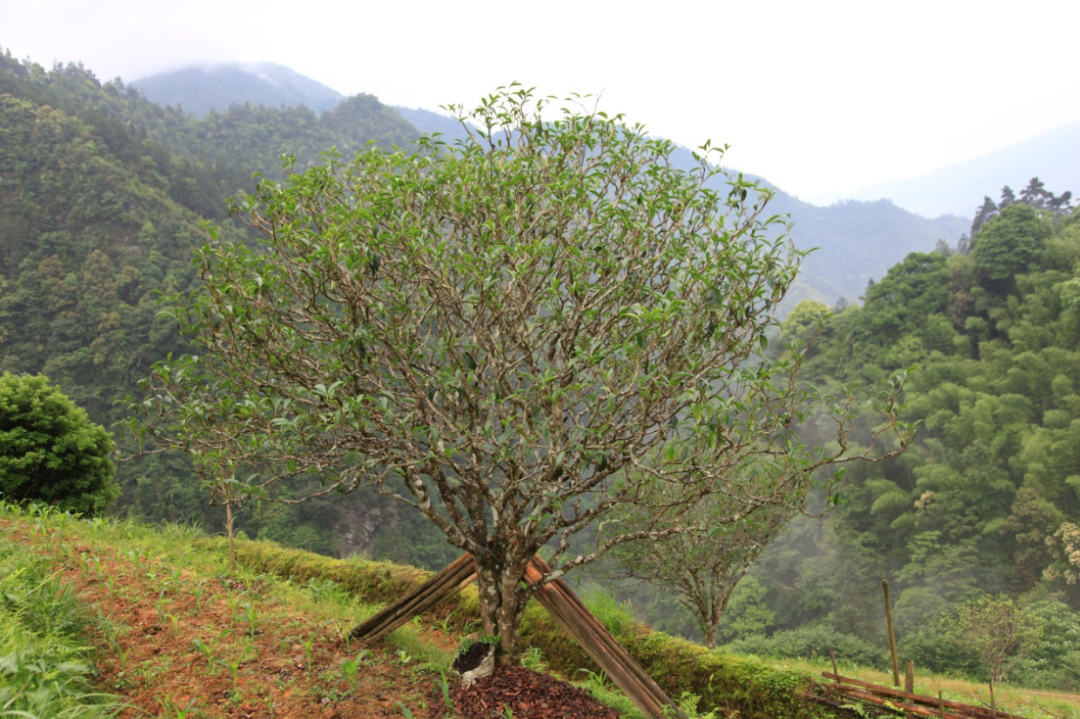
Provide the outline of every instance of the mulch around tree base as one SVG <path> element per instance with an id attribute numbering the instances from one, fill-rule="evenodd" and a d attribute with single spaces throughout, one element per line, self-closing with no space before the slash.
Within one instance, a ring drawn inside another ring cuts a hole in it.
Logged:
<path id="1" fill-rule="evenodd" d="M 467 689 L 458 684 L 452 687 L 449 692 L 457 713 L 467 719 L 488 719 L 509 716 L 505 709 L 510 708 L 514 719 L 618 719 L 619 713 L 594 699 L 581 689 L 551 676 L 515 666 L 497 666 L 493 675 L 480 679 Z M 431 717 L 441 717 L 445 712 L 443 696 L 439 696 L 431 702 Z"/>

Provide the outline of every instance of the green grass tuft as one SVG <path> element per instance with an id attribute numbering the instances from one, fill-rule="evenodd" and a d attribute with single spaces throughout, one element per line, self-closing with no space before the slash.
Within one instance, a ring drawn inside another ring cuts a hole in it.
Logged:
<path id="1" fill-rule="evenodd" d="M 14 716 L 44 719 L 95 719 L 114 716 L 122 707 L 117 698 L 94 690 L 91 681 L 94 672 L 91 651 L 80 635 L 88 624 L 70 587 L 47 574 L 45 561 L 4 537 L 0 542 L 0 716 Z"/>

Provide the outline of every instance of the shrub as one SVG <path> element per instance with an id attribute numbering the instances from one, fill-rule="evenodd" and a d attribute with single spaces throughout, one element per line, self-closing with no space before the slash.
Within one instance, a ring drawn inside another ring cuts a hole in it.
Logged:
<path id="1" fill-rule="evenodd" d="M 913 660 L 917 668 L 941 674 L 960 675 L 983 682 L 989 679 L 989 675 L 973 654 L 961 646 L 949 635 L 947 626 L 939 620 L 928 626 L 907 634 L 899 643 L 898 654 L 905 659 Z"/>
<path id="2" fill-rule="evenodd" d="M 1059 601 L 1037 601 L 1025 607 L 1024 613 L 1039 622 L 1043 628 L 1041 639 L 1028 656 L 1017 663 L 1009 676 L 1012 682 L 1035 688 L 1074 692 L 1080 690 L 1080 637 L 1080 617 Z"/>
<path id="3" fill-rule="evenodd" d="M 0 496 L 14 502 L 41 501 L 61 509 L 89 515 L 101 513 L 118 498 L 120 489 L 113 481 L 115 468 L 108 456 L 114 447 L 111 436 L 104 428 L 91 422 L 83 409 L 77 407 L 42 375 L 33 376 L 4 373 L 0 378 Z"/>
<path id="4" fill-rule="evenodd" d="M 1020 660 L 1028 656 L 1039 644 L 1043 633 L 1043 624 L 1040 618 L 1023 610 L 1011 599 L 1002 595 L 994 596 L 988 595 L 962 605 L 950 620 L 950 635 L 955 642 L 976 657 L 989 673 L 993 683 L 1007 679 L 1009 670 Z"/>
<path id="5" fill-rule="evenodd" d="M 834 651 L 838 659 L 861 666 L 881 668 L 888 665 L 884 649 L 875 648 L 856 636 L 844 633 L 824 625 L 815 624 L 801 627 L 797 629 L 777 632 L 770 637 L 748 637 L 727 644 L 723 649 L 732 653 L 763 656 L 777 658 L 827 659 L 830 655 L 830 650 Z"/>

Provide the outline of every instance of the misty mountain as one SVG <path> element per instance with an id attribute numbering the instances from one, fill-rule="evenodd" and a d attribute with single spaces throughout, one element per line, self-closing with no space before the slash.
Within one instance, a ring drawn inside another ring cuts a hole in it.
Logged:
<path id="1" fill-rule="evenodd" d="M 928 219 L 901 208 L 886 200 L 870 202 L 846 201 L 820 207 L 801 200 L 759 177 L 747 174 L 747 178 L 760 182 L 775 191 L 770 207 L 773 213 L 790 215 L 793 225 L 792 234 L 797 246 L 804 249 L 817 248 L 805 261 L 798 279 L 789 296 L 788 306 L 805 299 L 814 299 L 833 304 L 842 297 L 850 301 L 861 296 L 869 280 L 882 277 L 890 267 L 903 259 L 909 252 L 929 252 L 940 239 L 951 245 L 971 226 L 971 217 L 951 215 Z M 454 119 L 433 112 L 395 107 L 418 130 L 425 133 L 441 132 L 449 142 L 465 135 Z M 679 148 L 673 156 L 675 164 L 690 170 L 697 164 L 688 148 Z M 724 180 L 718 177 L 714 180 L 715 190 L 724 191 Z M 973 202 L 982 195 L 972 194 Z M 739 172 L 732 169 L 728 173 L 735 175 Z"/>
<path id="2" fill-rule="evenodd" d="M 150 101 L 163 106 L 180 106 L 185 111 L 203 117 L 211 110 L 225 111 L 233 104 L 248 104 L 274 107 L 303 105 L 317 113 L 334 108 L 345 96 L 325 85 L 283 66 L 270 63 L 234 63 L 208 66 L 193 66 L 149 76 L 131 83 Z"/>
<path id="3" fill-rule="evenodd" d="M 996 201 L 999 189 L 1006 185 L 1018 192 L 1033 177 L 1039 178 L 1053 192 L 1080 191 L 1080 121 L 1058 128 L 975 159 L 946 167 L 917 178 L 883 183 L 844 194 L 835 193 L 813 199 L 828 202 L 842 197 L 859 200 L 889 199 L 900 207 L 930 217 L 949 213 L 969 215 L 976 211 L 984 195 L 989 195 Z"/>
<path id="4" fill-rule="evenodd" d="M 422 133 L 431 135 L 439 132 L 443 141 L 451 144 L 455 141 L 466 139 L 468 135 L 457 119 L 441 112 L 437 112 L 419 108 L 409 108 L 398 106 L 389 106 Z"/>
<path id="5" fill-rule="evenodd" d="M 816 299 L 831 304 L 843 297 L 852 301 L 862 294 L 870 278 L 881 278 L 889 267 L 903 259 L 910 251 L 931 251 L 939 239 L 951 244 L 970 227 L 970 214 L 927 219 L 886 201 L 846 201 L 822 208 L 803 201 L 757 177 L 775 190 L 772 211 L 791 215 L 794 239 L 801 248 L 820 248 L 806 260 L 791 300 Z M 235 65 L 206 68 L 193 67 L 149 77 L 134 83 L 150 101 L 183 107 L 186 111 L 205 112 L 212 108 L 220 111 L 245 102 L 275 108 L 302 104 L 313 110 L 323 101 L 323 121 L 341 113 L 343 96 L 323 85 L 279 65 Z M 448 143 L 466 136 L 458 121 L 446 114 L 425 109 L 383 106 L 385 113 L 394 112 L 421 133 L 440 133 Z M 965 203 L 975 208 L 985 191 L 985 186 L 975 182 L 978 189 L 972 190 Z M 676 160 L 689 169 L 695 163 L 689 150 L 679 149 Z M 323 136 L 328 148 L 332 143 L 348 153 L 356 144 Z M 242 133 L 246 142 L 260 142 L 260 133 Z M 238 116 L 217 124 L 239 129 Z M 197 142 L 188 142 L 187 154 L 202 150 Z M 319 123 L 315 116 L 299 124 L 306 128 Z M 265 159 L 271 155 L 254 147 L 250 151 Z M 284 138 L 274 138 L 275 148 L 280 148 Z M 336 123 L 344 133 L 349 123 Z M 395 134 L 400 138 L 403 128 L 395 128 Z M 229 131 L 225 133 L 230 144 L 234 142 Z"/>
<path id="6" fill-rule="evenodd" d="M 951 215 L 928 219 L 901 208 L 888 201 L 845 201 L 822 207 L 805 202 L 757 176 L 743 174 L 748 179 L 756 180 L 774 192 L 769 208 L 773 214 L 788 214 L 792 224 L 791 236 L 801 249 L 815 249 L 804 262 L 796 285 L 790 294 L 788 306 L 805 299 L 813 299 L 832 304 L 841 298 L 851 301 L 861 297 L 870 280 L 882 278 L 889 268 L 912 252 L 930 252 L 941 239 L 951 246 L 971 226 L 970 218 Z M 674 156 L 675 161 L 688 170 L 696 164 L 689 150 L 681 148 Z M 714 189 L 725 192 L 724 181 L 718 177 L 714 182 Z M 729 170 L 729 174 L 738 174 L 736 170 Z"/>

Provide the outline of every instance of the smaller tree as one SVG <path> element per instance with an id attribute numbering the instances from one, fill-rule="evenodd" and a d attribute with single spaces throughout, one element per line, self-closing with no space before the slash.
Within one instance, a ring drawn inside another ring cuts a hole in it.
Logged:
<path id="1" fill-rule="evenodd" d="M 62 509 L 89 515 L 100 514 L 118 498 L 120 491 L 114 481 L 115 467 L 108 457 L 114 446 L 111 436 L 103 427 L 90 421 L 85 411 L 78 407 L 45 377 L 4 373 L 0 380 L 0 496 L 14 502 L 43 501 Z"/>
<path id="2" fill-rule="evenodd" d="M 971 228 L 971 236 L 976 235 L 983 225 L 998 213 L 998 207 L 989 196 L 984 196 L 984 200 L 982 204 L 978 209 Z"/>
<path id="3" fill-rule="evenodd" d="M 1009 206 L 985 225 L 974 239 L 973 256 L 980 283 L 989 291 L 1003 296 L 1014 290 L 1016 275 L 1027 271 L 1029 263 L 1051 234 L 1051 228 L 1047 221 L 1040 218 L 1036 210 L 1024 204 L 1016 203 Z"/>
<path id="4" fill-rule="evenodd" d="M 1010 599 L 1004 595 L 988 596 L 964 604 L 958 611 L 950 635 L 955 642 L 975 656 L 988 671 L 992 684 L 1006 679 L 1010 669 L 1037 646 L 1042 635 L 1042 625 L 1038 619 L 1023 611 Z"/>
<path id="5" fill-rule="evenodd" d="M 999 209 L 1003 210 L 1006 207 L 1015 203 L 1016 199 L 1014 191 L 1007 185 L 1001 189 L 1001 198 L 999 204 Z"/>
<path id="6" fill-rule="evenodd" d="M 670 515 L 660 524 L 717 526 L 712 533 L 683 533 L 662 542 L 641 541 L 621 544 L 613 552 L 614 563 L 601 572 L 612 578 L 640 580 L 676 593 L 680 603 L 690 612 L 710 649 L 717 646 L 717 630 L 733 592 L 761 551 L 777 534 L 794 511 L 803 492 L 794 476 L 767 476 L 763 475 L 738 483 L 742 491 L 710 496 L 685 513 L 668 507 L 662 488 L 653 486 L 652 501 L 629 511 L 600 527 L 599 536 L 604 539 L 607 528 L 616 527 L 616 532 L 641 531 L 655 523 L 657 516 Z M 721 518 L 735 518 L 731 523 L 719 524 Z M 788 503 L 779 499 L 783 496 L 791 497 Z"/>
<path id="7" fill-rule="evenodd" d="M 1021 192 L 1019 201 L 1032 207 L 1037 209 L 1041 209 L 1045 208 L 1047 200 L 1054 198 L 1053 194 L 1047 191 L 1043 182 L 1037 177 L 1033 177 L 1025 188 Z"/>

